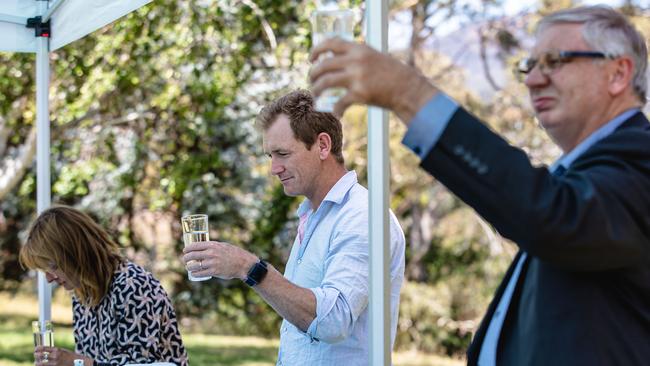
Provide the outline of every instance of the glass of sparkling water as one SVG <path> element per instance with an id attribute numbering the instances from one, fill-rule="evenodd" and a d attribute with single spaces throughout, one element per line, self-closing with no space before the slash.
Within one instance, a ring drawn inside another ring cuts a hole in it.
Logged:
<path id="1" fill-rule="evenodd" d="M 352 41 L 354 37 L 353 33 L 355 21 L 355 16 L 353 10 L 340 8 L 335 0 L 322 0 L 318 8 L 312 15 L 312 45 L 315 46 L 328 39 L 338 37 L 348 41 Z M 323 112 L 332 112 L 335 105 L 341 97 L 345 96 L 346 90 L 343 88 L 331 88 L 322 92 L 320 96 L 315 101 L 315 110 Z M 324 53 L 319 60 L 325 57 L 332 56 Z"/>
<path id="2" fill-rule="evenodd" d="M 184 247 L 192 243 L 209 241 L 208 224 L 208 216 L 204 214 L 194 214 L 181 217 L 181 221 L 183 234 Z M 212 276 L 200 277 L 193 276 L 191 272 L 188 272 L 188 278 L 192 281 L 202 281 L 209 280 Z"/>
<path id="3" fill-rule="evenodd" d="M 41 346 L 50 347 L 54 347 L 54 328 L 51 320 L 46 320 L 42 322 L 35 320 L 32 323 L 32 331 L 34 334 L 34 347 Z"/>
<path id="4" fill-rule="evenodd" d="M 34 343 L 34 347 L 39 346 L 54 347 L 54 342 L 53 338 L 54 334 L 52 322 L 50 320 L 46 320 L 42 322 L 38 321 L 33 321 L 32 324 Z"/>

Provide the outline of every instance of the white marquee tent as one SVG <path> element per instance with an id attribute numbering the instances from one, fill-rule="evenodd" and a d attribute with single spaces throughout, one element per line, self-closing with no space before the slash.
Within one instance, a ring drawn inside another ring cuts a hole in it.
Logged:
<path id="1" fill-rule="evenodd" d="M 36 54 L 37 152 L 37 208 L 39 213 L 49 207 L 51 202 L 50 156 L 49 81 L 50 76 L 49 53 L 102 27 L 152 1 L 148 0 L 1 0 L 0 5 L 0 51 L 11 52 L 27 52 Z M 368 134 L 370 219 L 369 224 L 371 249 L 370 282 L 371 297 L 369 301 L 371 322 L 370 329 L 370 353 L 371 365 L 390 365 L 390 314 L 388 266 L 389 259 L 388 240 L 388 114 L 379 108 L 371 107 L 368 114 Z M 366 8 L 366 42 L 379 50 L 385 51 L 387 43 L 387 0 L 368 0 Z M 42 273 L 38 273 L 39 321 L 51 319 L 51 288 Z"/>
<path id="2" fill-rule="evenodd" d="M 39 212 L 48 208 L 51 202 L 50 157 L 49 81 L 50 77 L 49 53 L 54 51 L 104 26 L 153 0 L 1 0 L 0 5 L 0 51 L 10 52 L 36 53 L 37 154 L 37 207 Z M 51 287 L 46 281 L 43 273 L 38 273 L 39 321 L 51 319 Z"/>

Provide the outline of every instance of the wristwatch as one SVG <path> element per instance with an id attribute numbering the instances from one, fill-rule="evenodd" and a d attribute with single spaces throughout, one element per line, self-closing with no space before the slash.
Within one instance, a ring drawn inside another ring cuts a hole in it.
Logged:
<path id="1" fill-rule="evenodd" d="M 247 277 L 244 282 L 251 287 L 256 285 L 262 282 L 268 271 L 267 264 L 264 260 L 260 260 L 252 266 L 248 272 Z"/>

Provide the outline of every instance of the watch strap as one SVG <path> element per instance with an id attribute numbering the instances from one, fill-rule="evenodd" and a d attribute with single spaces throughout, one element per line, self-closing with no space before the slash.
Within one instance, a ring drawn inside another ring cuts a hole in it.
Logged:
<path id="1" fill-rule="evenodd" d="M 256 285 L 262 282 L 268 271 L 267 264 L 264 260 L 260 260 L 252 266 L 248 272 L 247 277 L 244 282 L 251 287 Z"/>

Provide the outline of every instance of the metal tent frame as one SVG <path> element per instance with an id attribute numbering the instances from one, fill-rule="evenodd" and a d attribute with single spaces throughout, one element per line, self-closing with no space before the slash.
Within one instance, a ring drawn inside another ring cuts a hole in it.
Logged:
<path id="1" fill-rule="evenodd" d="M 36 154 L 37 166 L 37 212 L 42 212 L 51 205 L 50 141 L 49 95 L 50 76 L 49 53 L 90 33 L 139 8 L 153 0 L 54 0 L 1 0 L 0 5 L 0 51 L 36 53 L 36 106 L 37 150 Z M 51 287 L 45 278 L 44 273 L 38 272 L 39 321 L 51 320 Z"/>

